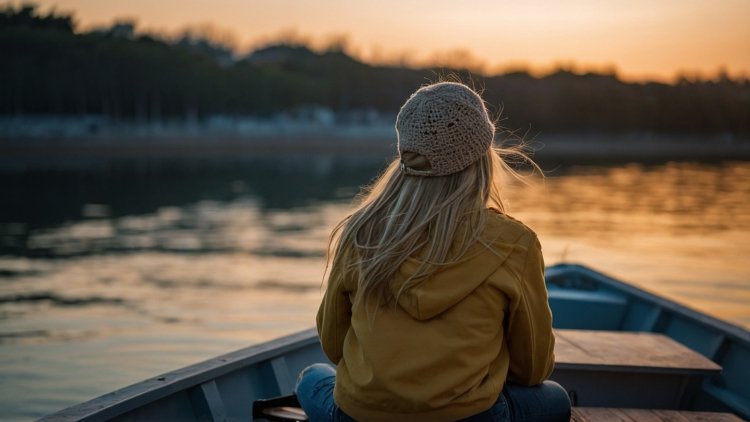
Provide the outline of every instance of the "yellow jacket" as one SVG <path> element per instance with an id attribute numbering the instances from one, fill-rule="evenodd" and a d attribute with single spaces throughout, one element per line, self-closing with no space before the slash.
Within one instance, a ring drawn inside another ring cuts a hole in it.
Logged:
<path id="1" fill-rule="evenodd" d="M 447 421 L 461 419 L 489 409 L 498 398 L 506 380 L 525 385 L 539 384 L 549 376 L 554 366 L 552 321 L 543 274 L 544 267 L 540 244 L 534 232 L 520 222 L 493 210 L 488 210 L 482 239 L 487 246 L 477 243 L 461 261 L 444 268 L 430 278 L 403 292 L 397 306 L 380 307 L 374 319 L 368 318 L 363 305 L 351 306 L 357 291 L 357 278 L 342 271 L 350 252 L 334 258 L 325 295 L 317 316 L 317 325 L 324 353 L 338 366 L 333 400 L 350 416 L 360 421 Z M 395 293 L 420 263 L 410 257 L 400 268 L 397 277 L 389 283 Z"/>

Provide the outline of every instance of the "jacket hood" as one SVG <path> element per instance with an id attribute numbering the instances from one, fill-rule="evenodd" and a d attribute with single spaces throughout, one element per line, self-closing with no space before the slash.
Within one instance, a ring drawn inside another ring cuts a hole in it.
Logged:
<path id="1" fill-rule="evenodd" d="M 410 275 L 415 273 L 423 262 L 410 256 L 402 265 L 390 285 L 392 293 L 398 297 L 398 305 L 417 320 L 427 320 L 439 315 L 461 301 L 486 281 L 505 261 L 517 245 L 518 233 L 497 233 L 496 222 L 488 222 L 485 232 L 495 233 L 495 238 L 483 236 L 482 241 L 472 246 L 463 258 L 456 262 L 440 268 L 430 276 L 408 282 L 410 286 L 403 288 Z"/>

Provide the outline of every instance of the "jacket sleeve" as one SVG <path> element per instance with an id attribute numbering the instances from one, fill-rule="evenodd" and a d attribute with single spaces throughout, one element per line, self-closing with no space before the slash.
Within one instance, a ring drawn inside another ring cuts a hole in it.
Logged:
<path id="1" fill-rule="evenodd" d="M 552 329 L 552 317 L 548 302 L 548 296 L 544 276 L 544 264 L 540 244 L 536 235 L 532 235 L 529 242 L 525 261 L 521 275 L 519 294 L 513 307 L 508 326 L 507 339 L 510 353 L 509 380 L 522 385 L 536 385 L 548 378 L 554 368 L 554 347 L 555 341 Z"/>
<path id="2" fill-rule="evenodd" d="M 351 325 L 351 304 L 349 295 L 347 278 L 352 278 L 351 271 L 345 271 L 347 259 L 337 256 L 333 260 L 326 290 L 316 318 L 318 332 L 323 351 L 334 364 L 338 364 L 343 354 L 344 339 Z"/>

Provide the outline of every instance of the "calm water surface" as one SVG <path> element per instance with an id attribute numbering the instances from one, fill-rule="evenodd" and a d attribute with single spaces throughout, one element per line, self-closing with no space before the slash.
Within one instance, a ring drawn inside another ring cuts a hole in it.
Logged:
<path id="1" fill-rule="evenodd" d="M 0 336 L 0 410 L 9 419 L 31 419 L 150 376 L 255 343 L 312 326 L 321 291 L 324 249 L 329 229 L 351 209 L 350 198 L 382 168 L 384 160 L 317 157 L 265 159 L 77 162 L 53 170 L 7 164 L 0 175 Z M 571 261 L 585 264 L 741 326 L 750 326 L 750 162 L 731 162 L 718 164 L 672 163 L 657 165 L 580 166 L 558 169 L 535 186 L 511 185 L 506 191 L 510 213 L 538 231 L 547 263 Z"/>

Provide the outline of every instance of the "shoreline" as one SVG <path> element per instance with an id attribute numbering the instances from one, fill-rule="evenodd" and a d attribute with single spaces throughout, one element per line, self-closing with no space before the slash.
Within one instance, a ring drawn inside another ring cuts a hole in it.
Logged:
<path id="1" fill-rule="evenodd" d="M 0 160 L 88 158 L 116 159 L 123 158 L 152 158 L 247 157 L 285 154 L 298 155 L 318 155 L 392 157 L 396 150 L 396 137 L 344 137 L 333 134 L 329 136 L 316 134 L 303 136 L 276 136 L 256 137 L 220 136 L 153 138 L 121 137 L 66 139 L 10 139 L 0 140 Z M 603 135 L 551 135 L 538 137 L 525 141 L 526 149 L 531 151 L 535 160 L 547 163 L 623 162 L 704 161 L 750 160 L 750 140 L 727 140 L 718 138 L 633 136 Z"/>

